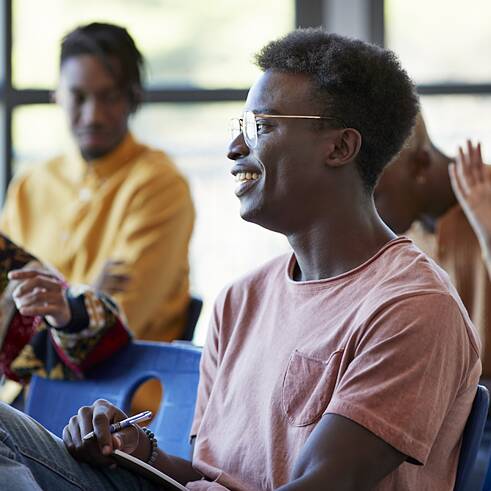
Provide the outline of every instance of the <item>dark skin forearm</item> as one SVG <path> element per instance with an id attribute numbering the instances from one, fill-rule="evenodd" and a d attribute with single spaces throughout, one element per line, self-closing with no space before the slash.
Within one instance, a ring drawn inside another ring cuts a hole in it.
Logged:
<path id="1" fill-rule="evenodd" d="M 405 456 L 365 428 L 346 418 L 332 414 L 326 414 L 320 421 L 308 439 L 295 464 L 291 481 L 285 485 L 280 487 L 277 491 L 317 491 L 321 489 L 327 491 L 367 491 L 372 489 L 387 475 L 394 470 L 405 460 Z"/>

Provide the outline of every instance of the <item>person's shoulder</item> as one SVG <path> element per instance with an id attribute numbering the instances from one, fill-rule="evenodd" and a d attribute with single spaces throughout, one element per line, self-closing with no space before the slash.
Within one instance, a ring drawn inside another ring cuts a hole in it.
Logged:
<path id="1" fill-rule="evenodd" d="M 142 150 L 135 162 L 134 169 L 141 174 L 156 178 L 179 179 L 183 179 L 183 176 L 170 156 L 165 151 L 142 144 L 140 144 Z"/>
<path id="2" fill-rule="evenodd" d="M 132 185 L 136 188 L 148 192 L 152 190 L 161 193 L 167 193 L 171 191 L 185 195 L 189 195 L 189 184 L 186 178 L 169 156 L 163 151 L 152 148 L 145 145 L 140 145 L 142 150 L 132 164 L 126 179 L 126 185 Z"/>
<path id="3" fill-rule="evenodd" d="M 385 251 L 380 257 L 380 262 L 377 262 L 374 280 L 386 287 L 390 286 L 391 291 L 395 294 L 404 294 L 410 292 L 419 292 L 424 291 L 457 294 L 448 275 L 433 259 L 407 238 L 403 237 L 388 244 Z"/>
<path id="4" fill-rule="evenodd" d="M 65 155 L 58 155 L 58 156 L 45 160 L 34 162 L 19 169 L 16 173 L 11 182 L 10 187 L 17 186 L 17 187 L 34 185 L 37 186 L 41 186 L 43 182 L 59 175 L 64 165 L 65 159 Z"/>
<path id="5" fill-rule="evenodd" d="M 375 274 L 375 282 L 367 296 L 367 303 L 372 310 L 382 313 L 389 309 L 393 312 L 411 311 L 413 319 L 419 318 L 425 321 L 420 323 L 423 329 L 429 333 L 433 330 L 435 335 L 454 329 L 467 337 L 474 351 L 479 353 L 479 341 L 474 327 L 467 311 L 446 272 L 409 240 L 405 239 L 400 241 L 395 247 L 389 248 L 384 258 L 384 264 L 379 264 L 377 269 L 381 272 Z"/>

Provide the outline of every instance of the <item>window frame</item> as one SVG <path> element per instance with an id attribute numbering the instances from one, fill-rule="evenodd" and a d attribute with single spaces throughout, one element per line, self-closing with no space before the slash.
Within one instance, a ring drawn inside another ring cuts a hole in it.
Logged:
<path id="1" fill-rule="evenodd" d="M 13 136 L 12 132 L 13 116 L 15 109 L 22 106 L 36 104 L 52 104 L 52 90 L 44 89 L 18 89 L 13 86 L 12 73 L 13 7 L 12 9 L 13 0 L 0 0 L 0 63 L 3 68 L 0 77 L 0 203 L 4 201 L 7 188 L 13 174 Z M 219 89 L 173 88 L 156 88 L 146 88 L 143 99 L 143 103 L 176 103 L 244 101 L 247 95 L 248 89 L 232 89 L 224 87 Z M 317 20 L 321 18 L 323 0 L 311 0 L 307 2 L 300 0 L 295 0 L 295 25 L 303 27 L 318 25 Z"/>
<path id="2" fill-rule="evenodd" d="M 21 106 L 35 104 L 52 104 L 51 90 L 43 89 L 17 89 L 12 84 L 12 51 L 13 27 L 12 8 L 13 0 L 0 0 L 0 62 L 3 69 L 0 74 L 0 203 L 4 198 L 7 187 L 12 177 L 13 146 L 12 123 L 14 110 Z M 244 101 L 247 94 L 247 88 L 239 89 L 222 88 L 218 89 L 174 88 L 156 88 L 147 88 L 144 95 L 144 103 L 176 103 Z M 336 0 L 295 0 L 295 26 L 300 27 L 318 26 L 325 24 L 329 9 Z M 477 84 L 467 83 L 421 84 L 417 86 L 419 94 L 425 96 L 452 95 L 491 95 L 491 82 Z M 360 0 L 369 4 L 365 10 L 368 41 L 384 46 L 385 42 L 385 0 Z M 350 11 L 358 0 L 340 3 L 345 9 L 345 14 L 349 19 Z"/>

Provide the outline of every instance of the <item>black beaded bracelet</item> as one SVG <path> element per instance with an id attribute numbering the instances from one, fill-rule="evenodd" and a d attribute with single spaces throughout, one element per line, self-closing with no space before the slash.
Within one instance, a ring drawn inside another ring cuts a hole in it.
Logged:
<path id="1" fill-rule="evenodd" d="M 143 427 L 142 429 L 150 441 L 151 445 L 151 452 L 149 457 L 146 461 L 147 464 L 152 465 L 154 464 L 157 458 L 158 452 L 158 444 L 157 439 L 156 439 L 154 434 L 149 428 Z"/>

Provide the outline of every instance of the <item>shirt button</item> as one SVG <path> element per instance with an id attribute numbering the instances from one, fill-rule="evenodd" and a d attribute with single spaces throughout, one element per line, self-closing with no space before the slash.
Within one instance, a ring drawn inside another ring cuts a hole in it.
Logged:
<path id="1" fill-rule="evenodd" d="M 64 242 L 66 242 L 69 238 L 69 233 L 65 231 L 60 233 L 60 240 Z"/>
<path id="2" fill-rule="evenodd" d="M 79 192 L 79 199 L 82 201 L 88 201 L 91 199 L 92 195 L 92 193 L 90 189 L 86 188 L 82 188 Z"/>

